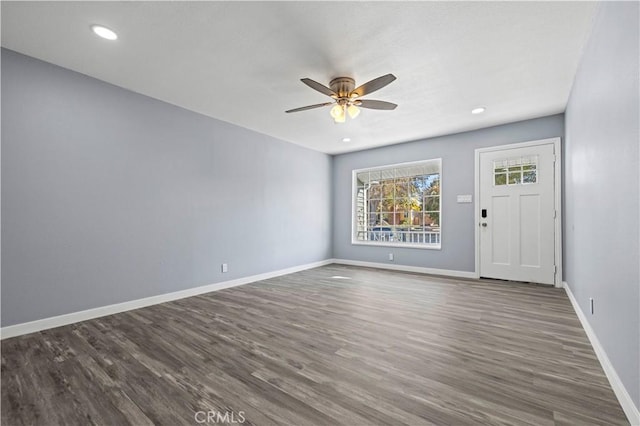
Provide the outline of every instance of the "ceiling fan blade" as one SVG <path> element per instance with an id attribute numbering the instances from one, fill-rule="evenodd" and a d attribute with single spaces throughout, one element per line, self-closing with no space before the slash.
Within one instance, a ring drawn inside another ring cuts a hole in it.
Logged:
<path id="1" fill-rule="evenodd" d="M 397 78 L 392 74 L 388 74 L 372 80 L 358 87 L 351 92 L 353 98 L 354 93 L 358 97 L 363 96 L 378 90 L 393 82 Z"/>
<path id="2" fill-rule="evenodd" d="M 334 104 L 334 102 L 326 102 L 328 103 L 316 104 L 307 106 L 293 109 L 285 111 L 287 113 L 297 112 L 326 106 Z"/>
<path id="3" fill-rule="evenodd" d="M 394 110 L 398 105 L 393 103 L 383 101 L 373 100 L 361 100 L 354 105 L 364 108 L 382 110 Z"/>
<path id="4" fill-rule="evenodd" d="M 310 87 L 319 92 L 332 97 L 337 98 L 338 96 L 334 91 L 327 87 L 311 79 L 308 78 L 304 78 L 300 80 Z"/>

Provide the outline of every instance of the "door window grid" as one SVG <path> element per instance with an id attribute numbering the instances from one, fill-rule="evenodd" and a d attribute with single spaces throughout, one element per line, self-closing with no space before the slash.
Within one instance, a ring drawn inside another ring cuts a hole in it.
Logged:
<path id="1" fill-rule="evenodd" d="M 493 161 L 493 166 L 494 186 L 499 186 L 508 185 L 506 186 L 533 184 L 537 183 L 537 172 L 538 156 L 525 156 Z"/>

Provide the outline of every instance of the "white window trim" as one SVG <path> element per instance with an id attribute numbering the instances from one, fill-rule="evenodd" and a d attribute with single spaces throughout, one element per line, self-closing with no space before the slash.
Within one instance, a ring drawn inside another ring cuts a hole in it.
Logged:
<path id="1" fill-rule="evenodd" d="M 442 250 L 443 222 L 443 171 L 442 158 L 431 158 L 429 159 L 399 163 L 373 167 L 368 167 L 352 170 L 352 189 L 351 193 L 352 197 L 351 210 L 352 215 L 351 232 L 351 244 L 365 246 L 403 248 L 429 250 Z M 397 167 L 402 167 L 422 163 L 427 161 L 436 161 L 439 163 L 440 187 L 440 200 L 439 204 L 440 208 L 440 243 L 436 244 L 423 244 L 401 243 L 378 241 L 362 241 L 357 239 L 357 215 L 356 211 L 357 195 L 357 174 L 361 172 L 368 171 L 382 170 Z"/>

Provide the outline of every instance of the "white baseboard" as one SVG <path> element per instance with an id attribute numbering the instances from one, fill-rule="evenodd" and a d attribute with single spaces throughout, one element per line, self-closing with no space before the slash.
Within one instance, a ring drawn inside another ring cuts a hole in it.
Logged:
<path id="1" fill-rule="evenodd" d="M 333 260 L 326 260 L 265 273 L 178 291 L 115 304 L 105 306 L 62 315 L 0 328 L 0 339 L 4 339 L 53 328 L 109 315 L 194 296 L 263 280 L 331 264 Z"/>
<path id="2" fill-rule="evenodd" d="M 368 267 L 373 268 L 393 270 L 444 276 L 450 277 L 475 279 L 478 278 L 475 272 L 439 269 L 395 264 L 371 262 L 353 260 L 341 259 L 332 259 L 333 263 L 354 266 Z"/>
<path id="3" fill-rule="evenodd" d="M 609 359 L 603 347 L 600 343 L 594 331 L 588 321 L 584 313 L 581 309 L 570 288 L 566 282 L 563 282 L 563 286 L 574 309 L 586 333 L 609 382 L 631 425 L 637 426 L 640 425 L 640 411 L 636 406 Z"/>

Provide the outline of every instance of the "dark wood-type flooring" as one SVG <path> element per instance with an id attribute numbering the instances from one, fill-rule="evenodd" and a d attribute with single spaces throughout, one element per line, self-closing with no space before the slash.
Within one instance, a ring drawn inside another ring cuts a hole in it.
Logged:
<path id="1" fill-rule="evenodd" d="M 336 265 L 316 269 L 2 341 L 1 425 L 126 425 L 196 425 L 212 412 L 208 426 L 223 421 L 257 425 L 421 425 L 425 424 L 448 425 L 614 425 L 628 424 L 579 322 L 563 290 L 525 284 L 488 281 L 467 281 Z"/>

